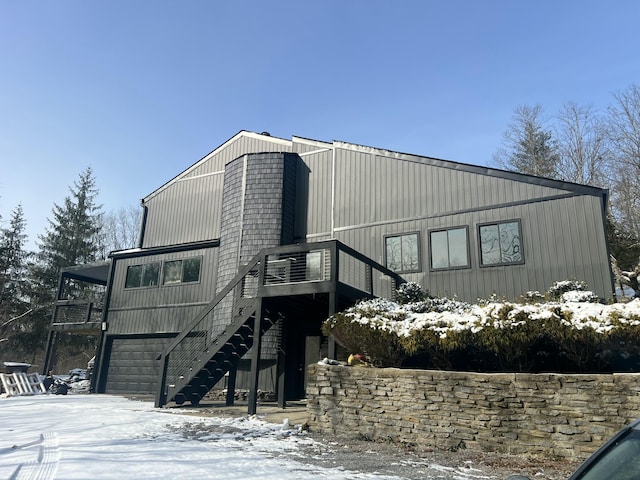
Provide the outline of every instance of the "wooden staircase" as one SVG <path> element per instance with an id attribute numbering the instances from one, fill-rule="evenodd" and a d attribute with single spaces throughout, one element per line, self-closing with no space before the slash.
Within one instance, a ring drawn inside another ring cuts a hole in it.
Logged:
<path id="1" fill-rule="evenodd" d="M 236 367 L 237 363 L 249 350 L 253 345 L 257 301 L 253 300 L 251 308 L 243 307 L 243 313 L 237 316 L 234 320 L 217 338 L 212 344 L 217 348 L 204 350 L 198 358 L 194 359 L 194 363 L 190 371 L 195 373 L 192 378 L 184 377 L 178 379 L 173 383 L 167 385 L 167 397 L 172 399 L 178 406 L 188 400 L 192 405 L 197 405 L 206 394 L 229 372 Z M 276 322 L 268 315 L 261 319 L 260 330 L 260 335 L 264 335 Z"/>
<path id="2" fill-rule="evenodd" d="M 253 288 L 246 289 L 245 285 L 255 283 L 248 281 L 256 276 L 261 258 L 259 254 L 246 266 L 237 275 L 168 347 L 158 359 L 163 361 L 161 381 L 156 396 L 155 407 L 161 407 L 172 401 L 179 405 L 187 401 L 196 406 L 206 394 L 229 372 L 236 367 L 239 360 L 254 344 L 256 315 L 262 304 Z M 232 320 L 215 338 L 211 333 L 214 319 L 227 313 L 232 316 Z M 275 322 L 266 315 L 258 315 L 260 319 L 260 335 L 264 334 Z"/>
<path id="3" fill-rule="evenodd" d="M 251 369 L 251 387 L 249 393 L 249 413 L 255 413 L 257 395 L 262 336 L 277 322 L 281 314 L 274 297 L 290 299 L 297 295 L 325 295 L 328 300 L 328 312 L 332 315 L 341 304 L 338 297 L 348 298 L 354 301 L 359 298 L 377 296 L 391 298 L 397 285 L 405 281 L 392 271 L 335 240 L 321 242 L 283 246 L 264 249 L 240 269 L 238 273 L 168 346 L 158 358 L 161 364 L 155 407 L 161 407 L 170 402 L 197 404 L 229 372 L 227 403 L 231 403 L 239 360 L 252 348 Z"/>

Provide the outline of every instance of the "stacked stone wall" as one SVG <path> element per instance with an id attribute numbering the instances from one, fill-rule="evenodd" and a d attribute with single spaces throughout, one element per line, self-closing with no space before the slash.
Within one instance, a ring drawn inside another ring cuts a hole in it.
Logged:
<path id="1" fill-rule="evenodd" d="M 307 404 L 309 413 L 309 425 L 312 430 L 338 436 L 398 442 L 448 450 L 467 449 L 480 452 L 496 452 L 581 459 L 594 451 L 612 435 L 630 421 L 640 416 L 640 374 L 565 375 L 561 374 L 495 374 L 339 366 L 318 364 L 308 366 Z"/>

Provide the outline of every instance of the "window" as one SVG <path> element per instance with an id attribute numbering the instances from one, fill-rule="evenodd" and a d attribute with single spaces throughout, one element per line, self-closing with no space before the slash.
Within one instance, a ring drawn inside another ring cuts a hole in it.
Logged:
<path id="1" fill-rule="evenodd" d="M 521 241 L 521 235 L 520 220 L 481 225 L 479 226 L 480 252 L 481 265 L 486 266 L 524 263 L 524 259 Z"/>
<path id="2" fill-rule="evenodd" d="M 166 285 L 182 283 L 198 282 L 200 273 L 201 257 L 195 257 L 182 260 L 168 261 L 164 262 L 163 275 L 163 284 Z"/>
<path id="3" fill-rule="evenodd" d="M 156 286 L 158 285 L 158 281 L 160 269 L 160 262 L 152 263 L 128 266 L 125 284 L 125 288 L 135 288 Z"/>
<path id="4" fill-rule="evenodd" d="M 386 267 L 398 273 L 403 273 L 416 272 L 420 271 L 419 233 L 414 233 L 384 237 L 385 245 Z"/>
<path id="5" fill-rule="evenodd" d="M 461 227 L 447 230 L 430 232 L 431 269 L 436 270 L 443 269 L 470 268 L 468 240 L 468 231 L 467 227 Z"/>

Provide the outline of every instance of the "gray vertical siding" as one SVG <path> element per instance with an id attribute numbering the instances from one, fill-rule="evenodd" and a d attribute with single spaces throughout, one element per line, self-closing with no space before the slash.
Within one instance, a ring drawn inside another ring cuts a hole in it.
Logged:
<path id="1" fill-rule="evenodd" d="M 181 331 L 188 322 L 213 298 L 216 283 L 218 252 L 215 248 L 133 258 L 117 259 L 112 286 L 112 294 L 109 307 L 109 334 L 161 333 Z M 202 256 L 200 282 L 192 283 L 129 289 L 124 288 L 128 266 L 154 262 L 160 262 Z"/>
<path id="2" fill-rule="evenodd" d="M 471 302 L 495 294 L 512 299 L 531 290 L 545 291 L 554 281 L 570 279 L 584 280 L 602 298 L 611 298 L 612 294 L 600 196 L 576 193 L 557 182 L 558 187 L 531 182 L 524 177 L 502 178 L 422 161 L 418 158 L 402 154 L 386 156 L 351 148 L 338 148 L 336 152 L 335 237 L 384 264 L 384 235 L 420 231 L 422 269 L 420 273 L 404 275 L 408 279 L 420 282 L 434 294 L 454 296 Z M 478 249 L 478 223 L 517 219 L 521 221 L 525 261 L 523 265 L 480 267 Z M 472 268 L 467 269 L 429 272 L 429 230 L 468 225 Z"/>
<path id="3" fill-rule="evenodd" d="M 223 174 L 213 174 L 208 176 L 194 178 L 177 181 L 163 191 L 162 195 L 156 196 L 146 202 L 148 210 L 143 246 L 145 248 L 185 243 L 216 238 L 220 236 L 221 209 Z"/>
<path id="4" fill-rule="evenodd" d="M 383 238 L 387 234 L 420 231 L 422 271 L 406 277 L 422 283 L 433 292 L 442 295 L 455 295 L 469 301 L 496 293 L 511 299 L 529 290 L 545 290 L 555 281 L 570 278 L 585 280 L 594 291 L 604 298 L 612 297 L 600 196 L 576 191 L 559 182 L 552 182 L 433 159 L 338 142 L 328 143 L 294 137 L 291 142 L 253 134 L 237 136 L 146 199 L 149 210 L 145 247 L 215 238 L 232 233 L 222 231 L 224 166 L 248 153 L 293 151 L 299 154 L 293 212 L 285 210 L 286 218 L 295 217 L 293 241 L 311 241 L 336 238 L 384 264 Z M 478 223 L 517 219 L 521 220 L 525 263 L 520 265 L 481 268 L 479 264 L 477 238 Z M 471 269 L 429 272 L 429 230 L 465 225 L 469 228 Z M 235 256 L 223 255 L 228 260 L 239 257 Z"/>
<path id="5" fill-rule="evenodd" d="M 331 238 L 332 234 L 331 227 L 332 205 L 332 183 L 333 173 L 332 169 L 333 149 L 301 156 L 304 165 L 297 170 L 298 182 L 296 205 L 296 218 L 297 216 L 295 235 L 296 239 L 313 241 Z"/>
<path id="6" fill-rule="evenodd" d="M 387 234 L 420 231 L 422 272 L 404 275 L 408 280 L 420 282 L 433 294 L 458 298 L 471 302 L 495 294 L 508 299 L 513 299 L 529 291 L 546 291 L 555 281 L 573 279 L 586 281 L 590 289 L 606 300 L 612 297 L 606 246 L 602 220 L 600 198 L 591 196 L 577 196 L 566 198 L 449 216 L 349 229 L 338 232 L 335 236 L 345 243 L 361 251 L 368 249 L 368 255 L 384 264 L 383 238 Z M 481 267 L 478 242 L 478 224 L 511 219 L 520 219 L 525 263 L 520 265 Z M 469 227 L 471 268 L 457 270 L 429 271 L 429 230 L 465 226 Z"/>
<path id="7" fill-rule="evenodd" d="M 336 228 L 343 228 L 383 221 L 396 221 L 438 215 L 448 215 L 470 209 L 476 209 L 529 199 L 567 193 L 562 190 L 521 182 L 426 164 L 415 160 L 407 160 L 368 154 L 352 150 L 336 149 Z"/>
<path id="8" fill-rule="evenodd" d="M 274 137 L 253 134 L 249 135 L 238 135 L 236 139 L 222 146 L 202 159 L 189 169 L 144 199 L 148 212 L 143 248 L 184 243 L 217 238 L 221 235 L 221 216 L 224 175 L 224 168 L 227 163 L 245 154 L 257 152 L 282 152 L 291 151 L 291 143 Z"/>

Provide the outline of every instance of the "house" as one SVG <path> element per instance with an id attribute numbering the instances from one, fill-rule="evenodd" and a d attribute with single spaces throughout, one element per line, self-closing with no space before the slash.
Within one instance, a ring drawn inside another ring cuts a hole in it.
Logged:
<path id="1" fill-rule="evenodd" d="M 107 286 L 102 302 L 67 300 L 61 295 L 54 314 L 48 350 L 52 352 L 57 334 L 66 331 L 95 332 L 100 337 L 93 388 L 100 393 L 154 393 L 159 406 L 171 401 L 197 403 L 214 384 L 227 386 L 229 404 L 236 388 L 248 388 L 251 412 L 258 390 L 278 392 L 278 402 L 304 397 L 305 365 L 337 351 L 332 341 L 322 338 L 320 327 L 323 319 L 365 297 L 392 295 L 400 281 L 417 281 L 434 295 L 453 296 L 471 302 L 496 294 L 511 299 L 530 291 L 545 291 L 555 280 L 581 279 L 604 300 L 614 297 L 605 226 L 607 192 L 598 188 L 337 141 L 326 142 L 297 137 L 289 140 L 243 130 L 142 200 L 143 215 L 138 248 L 113 252 L 106 264 L 75 267 L 64 272 L 60 282 L 83 281 Z"/>

